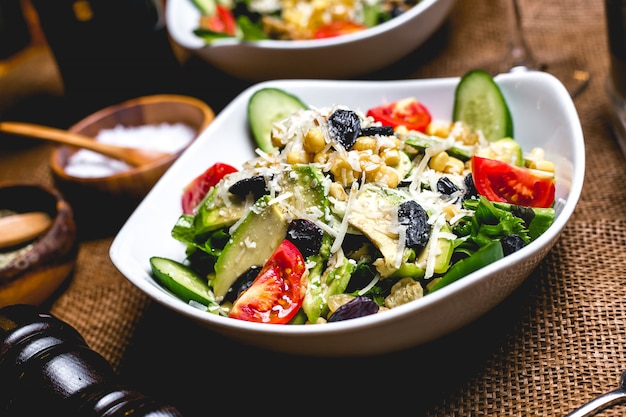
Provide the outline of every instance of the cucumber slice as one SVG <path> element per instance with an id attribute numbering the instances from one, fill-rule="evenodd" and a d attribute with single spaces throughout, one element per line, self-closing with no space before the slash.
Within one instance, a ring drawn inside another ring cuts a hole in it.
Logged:
<path id="1" fill-rule="evenodd" d="M 253 136 L 257 145 L 262 151 L 270 153 L 276 150 L 271 141 L 271 131 L 274 123 L 284 119 L 295 111 L 309 108 L 298 97 L 278 88 L 264 88 L 257 91 L 250 97 L 247 108 L 248 119 Z"/>
<path id="2" fill-rule="evenodd" d="M 513 137 L 513 123 L 511 114 L 505 99 L 498 85 L 488 73 L 482 70 L 471 70 L 463 76 L 456 88 L 453 115 L 453 120 L 466 123 L 475 131 L 481 130 L 487 141 L 494 141 L 504 138 Z"/>
<path id="3" fill-rule="evenodd" d="M 169 259 L 155 256 L 150 258 L 150 262 L 151 268 L 155 277 L 165 288 L 169 290 L 176 296 L 186 302 L 192 300 L 208 306 L 215 303 L 213 295 L 208 286 L 208 282 L 204 280 L 194 271 L 182 263 Z"/>
<path id="4" fill-rule="evenodd" d="M 211 16 L 215 14 L 216 6 L 216 1 L 214 0 L 192 0 L 192 3 L 200 10 L 201 14 Z"/>

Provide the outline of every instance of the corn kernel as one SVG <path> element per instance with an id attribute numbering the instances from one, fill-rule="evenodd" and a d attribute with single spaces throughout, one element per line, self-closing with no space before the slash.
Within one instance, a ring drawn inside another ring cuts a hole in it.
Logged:
<path id="1" fill-rule="evenodd" d="M 304 151 L 293 151 L 288 153 L 286 157 L 286 161 L 287 163 L 292 165 L 297 164 L 307 164 L 311 162 L 310 159 L 309 155 Z"/>
<path id="2" fill-rule="evenodd" d="M 330 152 L 326 151 L 316 153 L 313 157 L 313 162 L 321 164 L 324 164 L 328 162 L 330 154 Z"/>
<path id="3" fill-rule="evenodd" d="M 536 161 L 532 161 L 530 162 L 528 167 L 534 169 L 540 170 L 542 171 L 555 173 L 555 167 L 553 162 L 552 161 L 544 160 L 540 160 Z"/>
<path id="4" fill-rule="evenodd" d="M 460 211 L 458 207 L 454 205 L 447 205 L 442 210 L 444 214 L 447 221 L 449 221 L 454 217 L 459 214 L 460 214 Z"/>
<path id="5" fill-rule="evenodd" d="M 400 125 L 396 127 L 395 126 L 394 130 L 396 134 L 400 136 L 408 134 L 409 131 L 408 130 L 405 125 Z"/>
<path id="6" fill-rule="evenodd" d="M 466 145 L 474 145 L 478 143 L 479 143 L 479 135 L 475 133 L 471 133 L 463 137 L 462 143 Z"/>
<path id="7" fill-rule="evenodd" d="M 445 151 L 444 151 L 435 155 L 430 159 L 429 163 L 429 167 L 434 170 L 440 172 L 444 172 L 447 163 L 450 157 L 449 156 Z"/>
<path id="8" fill-rule="evenodd" d="M 429 135 L 445 138 L 450 134 L 451 128 L 451 124 L 446 122 L 438 121 L 432 121 L 427 127 L 425 133 Z"/>
<path id="9" fill-rule="evenodd" d="M 271 142 L 273 146 L 278 148 L 282 146 L 283 145 L 281 141 L 281 139 L 277 132 L 276 132 L 273 130 L 272 129 L 271 136 Z"/>
<path id="10" fill-rule="evenodd" d="M 381 166 L 383 161 L 381 159 L 378 155 L 360 154 L 359 163 L 361 170 L 367 173 L 372 172 L 376 170 Z"/>
<path id="11" fill-rule="evenodd" d="M 465 166 L 464 162 L 457 158 L 453 157 L 449 157 L 447 161 L 444 169 L 443 172 L 453 174 L 460 174 L 464 171 Z"/>
<path id="12" fill-rule="evenodd" d="M 304 138 L 303 146 L 304 150 L 310 153 L 317 153 L 324 149 L 326 145 L 325 139 L 323 133 L 318 129 L 314 128 L 310 129 L 305 133 Z"/>
<path id="13" fill-rule="evenodd" d="M 370 169 L 364 169 L 365 175 L 365 180 L 368 182 L 377 182 L 380 176 L 378 174 L 381 167 L 380 165 L 372 165 L 368 167 L 365 167 Z"/>
<path id="14" fill-rule="evenodd" d="M 377 142 L 375 138 L 367 136 L 358 137 L 353 146 L 352 149 L 358 151 L 363 151 L 370 150 L 376 153 L 377 147 Z"/>
<path id="15" fill-rule="evenodd" d="M 382 182 L 390 188 L 396 188 L 400 182 L 400 178 L 397 172 L 392 168 L 386 166 L 381 166 L 377 171 L 376 169 L 373 181 L 377 182 Z"/>
<path id="16" fill-rule="evenodd" d="M 330 168 L 330 172 L 334 175 L 338 175 L 339 172 L 343 170 L 347 170 L 352 171 L 352 168 L 350 164 L 345 159 L 337 158 L 333 158 L 332 164 Z"/>
<path id="17" fill-rule="evenodd" d="M 355 175 L 353 170 L 350 164 L 345 160 L 341 159 L 336 161 L 330 168 L 330 171 L 333 175 L 336 181 L 340 182 L 343 186 L 347 186 L 352 184 L 355 179 Z"/>
<path id="18" fill-rule="evenodd" d="M 380 155 L 384 163 L 387 165 L 393 166 L 398 164 L 401 160 L 400 153 L 397 149 L 387 149 L 382 152 L 381 153 Z"/>
<path id="19" fill-rule="evenodd" d="M 390 149 L 399 149 L 400 147 L 401 142 L 399 138 L 395 137 L 384 137 L 379 140 L 378 145 L 378 153 L 380 153 L 385 150 Z"/>
<path id="20" fill-rule="evenodd" d="M 346 201 L 348 200 L 348 196 L 344 188 L 341 184 L 337 182 L 334 182 L 330 184 L 329 191 L 329 195 L 340 201 Z"/>

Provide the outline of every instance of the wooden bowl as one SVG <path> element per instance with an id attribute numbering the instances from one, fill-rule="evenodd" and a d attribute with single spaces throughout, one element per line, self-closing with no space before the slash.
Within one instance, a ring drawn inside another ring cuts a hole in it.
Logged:
<path id="1" fill-rule="evenodd" d="M 0 307 L 19 303 L 39 305 L 48 299 L 66 279 L 74 268 L 78 250 L 76 225 L 74 220 L 72 207 L 60 192 L 55 188 L 37 184 L 12 182 L 0 184 L 0 209 L 4 213 L 24 213 L 41 211 L 47 213 L 52 221 L 47 231 L 29 241 L 12 246 L 14 247 L 0 249 Z"/>
<path id="2" fill-rule="evenodd" d="M 82 177 L 69 174 L 66 169 L 70 156 L 79 150 L 70 146 L 62 145 L 55 148 L 50 157 L 51 169 L 57 186 L 67 196 L 75 210 L 76 218 L 81 230 L 86 228 L 93 229 L 97 223 L 107 235 L 124 220 L 130 212 L 147 193 L 184 150 L 187 146 L 168 157 L 158 160 L 154 163 L 139 167 L 135 167 L 103 177 Z M 187 96 L 166 94 L 140 97 L 107 107 L 90 115 L 71 126 L 69 130 L 95 139 L 101 130 L 114 128 L 120 125 L 124 127 L 135 127 L 147 125 L 171 124 L 184 123 L 195 131 L 195 135 L 191 142 L 211 123 L 214 117 L 214 111 L 201 100 Z"/>
<path id="3" fill-rule="evenodd" d="M 90 137 L 95 138 L 101 130 L 114 128 L 119 125 L 126 127 L 133 127 L 148 125 L 184 123 L 193 129 L 196 133 L 194 139 L 213 121 L 214 114 L 211 108 L 201 100 L 187 96 L 175 95 L 155 95 L 136 98 L 102 109 L 73 125 L 69 130 Z M 78 150 L 69 146 L 59 146 L 52 153 L 50 162 L 53 173 L 58 182 L 76 184 L 117 197 L 142 198 L 176 159 L 184 149 L 146 166 L 136 167 L 104 177 L 82 177 L 71 175 L 65 170 L 70 156 Z"/>

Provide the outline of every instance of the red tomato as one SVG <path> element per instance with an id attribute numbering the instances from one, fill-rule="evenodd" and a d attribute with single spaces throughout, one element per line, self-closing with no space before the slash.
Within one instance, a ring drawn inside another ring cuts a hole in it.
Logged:
<path id="1" fill-rule="evenodd" d="M 302 304 L 306 290 L 305 272 L 306 268 L 303 256 L 294 244 L 288 240 L 284 240 L 265 264 L 250 287 L 241 294 L 234 303 L 230 312 L 229 317 L 241 320 L 266 323 L 283 324 L 288 322 L 298 311 Z"/>
<path id="2" fill-rule="evenodd" d="M 227 164 L 221 163 L 216 163 L 211 166 L 203 173 L 190 182 L 184 189 L 182 197 L 182 208 L 184 214 L 192 214 L 195 208 L 202 200 L 210 189 L 212 187 L 218 183 L 225 175 L 237 171 L 237 169 Z"/>
<path id="3" fill-rule="evenodd" d="M 335 21 L 330 23 L 323 25 L 317 29 L 314 33 L 313 37 L 316 39 L 321 39 L 334 37 L 344 35 L 355 32 L 367 29 L 365 25 L 352 21 Z"/>
<path id="4" fill-rule="evenodd" d="M 236 31 L 236 22 L 233 14 L 229 8 L 218 3 L 216 6 L 215 14 L 208 16 L 203 16 L 202 18 L 201 27 L 217 33 L 224 33 L 230 35 L 235 35 Z"/>
<path id="5" fill-rule="evenodd" d="M 544 208 L 550 207 L 553 203 L 555 198 L 555 187 L 554 178 L 548 174 L 542 175 L 540 171 L 512 165 L 501 161 L 474 156 L 472 160 L 472 173 L 475 186 L 478 193 L 485 196 L 488 200 L 498 202 L 506 202 L 512 204 L 531 207 Z"/>
<path id="6" fill-rule="evenodd" d="M 432 117 L 428 109 L 421 103 L 414 98 L 406 98 L 389 104 L 385 104 L 368 110 L 367 115 L 372 117 L 386 126 L 391 126 L 395 128 L 399 126 L 404 126 L 408 129 L 424 132 L 431 121 Z"/>

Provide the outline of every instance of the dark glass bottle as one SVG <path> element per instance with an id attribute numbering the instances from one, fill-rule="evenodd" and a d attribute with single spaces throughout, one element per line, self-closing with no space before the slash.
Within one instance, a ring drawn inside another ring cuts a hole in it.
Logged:
<path id="1" fill-rule="evenodd" d="M 0 388 L 0 415 L 6 417 L 30 417 L 40 415 L 52 415 L 90 417 L 182 417 L 181 413 L 171 405 L 165 404 L 124 385 L 105 358 L 90 348 L 80 334 L 71 326 L 37 307 L 29 305 L 12 305 L 0 309 Z"/>
<path id="2" fill-rule="evenodd" d="M 610 79 L 615 91 L 623 101 L 626 100 L 626 1 L 622 0 L 605 0 L 605 9 L 608 37 L 608 41 L 610 64 Z"/>
<path id="3" fill-rule="evenodd" d="M 101 108 L 133 98 L 145 95 L 181 92 L 182 75 L 181 68 L 168 37 L 161 5 L 162 0 L 31 0 L 63 81 L 64 95 L 75 121 Z"/>
<path id="4" fill-rule="evenodd" d="M 14 54 L 22 50 L 29 45 L 31 38 L 29 28 L 23 11 L 22 4 L 19 0 L 0 0 L 0 61 L 9 58 Z"/>

